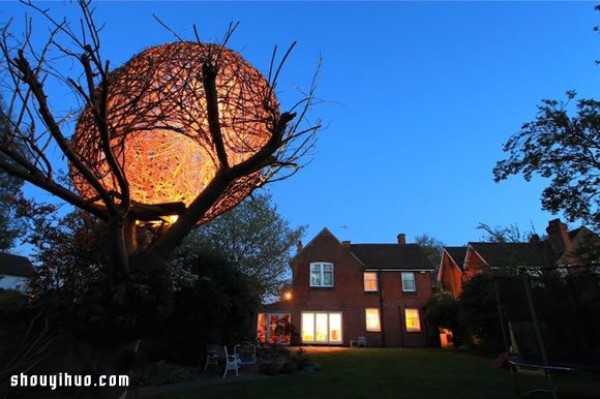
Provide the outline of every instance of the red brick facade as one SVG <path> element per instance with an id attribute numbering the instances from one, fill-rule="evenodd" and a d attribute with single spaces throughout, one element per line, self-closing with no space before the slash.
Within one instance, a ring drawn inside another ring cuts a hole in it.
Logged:
<path id="1" fill-rule="evenodd" d="M 292 343 L 339 345 L 349 345 L 350 341 L 356 341 L 358 337 L 365 337 L 369 346 L 427 346 L 427 328 L 424 319 L 424 310 L 432 296 L 431 267 L 423 266 L 422 258 L 415 260 L 422 253 L 416 244 L 363 244 L 361 254 L 355 249 L 361 245 L 352 245 L 348 242 L 341 243 L 325 228 L 296 256 L 293 266 L 294 270 L 292 294 L 291 300 L 272 306 L 269 311 L 290 312 L 293 333 Z M 406 264 L 399 264 L 391 268 L 389 264 L 374 267 L 372 260 L 367 266 L 364 258 L 359 258 L 366 250 L 374 256 L 378 256 L 378 251 L 396 254 L 411 253 L 406 258 Z M 333 265 L 333 283 L 331 287 L 319 287 L 311 286 L 311 264 L 320 264 L 325 263 Z M 316 339 L 306 343 L 313 318 L 323 323 L 328 320 L 330 329 L 328 342 L 320 342 Z M 380 332 L 367 331 L 366 309 L 378 309 Z M 365 271 L 377 275 L 377 291 L 365 293 L 364 278 Z M 409 279 L 414 276 L 414 293 L 403 290 L 402 273 Z M 412 316 L 411 325 L 418 332 L 408 332 L 405 317 L 407 307 Z M 335 326 L 341 314 L 341 332 Z"/>
<path id="2" fill-rule="evenodd" d="M 465 247 L 448 247 L 444 248 L 437 278 L 444 290 L 456 298 L 461 294 L 463 284 L 479 273 L 495 270 L 515 273 L 520 268 L 536 267 L 545 268 L 559 266 L 574 266 L 585 265 L 588 259 L 581 259 L 578 250 L 591 245 L 596 247 L 600 246 L 600 237 L 584 227 L 569 231 L 566 225 L 558 219 L 550 220 L 547 228 L 548 238 L 544 240 L 537 238 L 525 243 L 503 242 L 471 242 Z"/>
<path id="3" fill-rule="evenodd" d="M 457 264 L 455 259 L 453 259 L 446 249 L 442 253 L 441 263 L 439 271 L 438 278 L 444 291 L 450 293 L 456 299 L 462 292 L 462 283 L 463 273 L 461 269 L 462 265 Z"/>

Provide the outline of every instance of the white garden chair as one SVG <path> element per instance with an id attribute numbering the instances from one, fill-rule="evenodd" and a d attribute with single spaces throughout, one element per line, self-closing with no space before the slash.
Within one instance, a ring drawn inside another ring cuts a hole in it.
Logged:
<path id="1" fill-rule="evenodd" d="M 239 371 L 240 361 L 239 355 L 237 353 L 229 354 L 228 351 L 227 346 L 223 346 L 224 352 L 225 364 L 225 368 L 223 376 L 224 379 L 228 371 L 235 371 L 236 377 L 239 375 Z"/>
<path id="2" fill-rule="evenodd" d="M 219 360 L 224 358 L 224 352 L 222 346 L 214 344 L 209 344 L 207 347 L 207 355 L 204 370 L 206 371 L 209 365 L 213 365 L 218 366 Z"/>

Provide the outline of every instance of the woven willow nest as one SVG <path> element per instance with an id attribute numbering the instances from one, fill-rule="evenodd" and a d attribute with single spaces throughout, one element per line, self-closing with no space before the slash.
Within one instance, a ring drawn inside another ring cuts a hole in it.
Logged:
<path id="1" fill-rule="evenodd" d="M 218 163 L 216 152 L 209 130 L 206 101 L 202 77 L 202 65 L 209 60 L 219 67 L 216 82 L 220 123 L 229 165 L 233 166 L 247 159 L 259 150 L 268 140 L 275 120 L 279 117 L 276 99 L 266 80 L 259 72 L 236 53 L 220 46 L 185 42 L 179 42 L 148 48 L 109 75 L 110 87 L 107 101 L 110 145 L 127 178 L 132 201 L 147 205 L 182 202 L 188 205 L 211 181 L 215 175 Z M 99 179 L 104 189 L 116 193 L 120 192 L 116 177 L 111 171 L 101 148 L 101 140 L 92 110 L 88 104 L 79 118 L 71 144 L 80 157 Z M 234 182 L 200 222 L 206 221 L 236 205 L 251 192 L 261 178 L 260 171 Z M 70 164 L 71 177 L 76 188 L 85 199 L 97 198 L 98 194 L 85 178 Z"/>

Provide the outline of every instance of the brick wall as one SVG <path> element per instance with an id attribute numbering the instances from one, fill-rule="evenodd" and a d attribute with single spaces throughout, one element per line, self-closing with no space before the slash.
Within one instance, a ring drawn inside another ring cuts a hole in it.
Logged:
<path id="1" fill-rule="evenodd" d="M 452 259 L 444 252 L 442 259 L 441 266 L 442 270 L 441 281 L 442 287 L 445 291 L 449 293 L 456 299 L 462 292 L 462 273 L 454 263 Z"/>
<path id="2" fill-rule="evenodd" d="M 328 230 L 324 230 L 304 248 L 294 262 L 293 298 L 289 303 L 292 315 L 292 324 L 300 331 L 301 311 L 315 311 L 342 312 L 342 324 L 343 344 L 348 345 L 350 340 L 356 340 L 358 336 L 366 337 L 369 346 L 383 345 L 390 346 L 426 346 L 426 327 L 424 321 L 424 308 L 431 298 L 431 273 L 415 272 L 417 292 L 411 293 L 403 293 L 401 275 L 399 271 L 379 271 L 379 292 L 364 292 L 363 278 L 364 268 L 360 262 L 351 252 L 349 245 L 342 245 Z M 310 262 L 330 262 L 334 264 L 334 288 L 309 287 Z M 404 311 L 406 307 L 419 309 L 421 321 L 421 332 L 406 333 L 404 326 Z M 383 310 L 380 314 L 382 332 L 366 332 L 365 308 L 378 308 Z"/>

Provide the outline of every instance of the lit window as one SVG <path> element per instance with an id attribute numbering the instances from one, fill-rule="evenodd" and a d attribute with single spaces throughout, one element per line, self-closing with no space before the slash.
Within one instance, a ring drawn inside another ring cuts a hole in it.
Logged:
<path id="1" fill-rule="evenodd" d="M 334 343 L 342 343 L 342 314 L 339 312 L 302 312 L 301 321 L 302 319 L 301 333 L 303 342 Z"/>
<path id="2" fill-rule="evenodd" d="M 303 341 L 308 342 L 312 342 L 315 340 L 314 335 L 314 313 L 302 313 L 302 337 Z"/>
<path id="3" fill-rule="evenodd" d="M 402 274 L 401 272 L 402 282 L 402 288 L 404 292 L 415 292 L 416 290 L 416 286 L 415 277 L 414 273 L 410 272 L 403 272 Z"/>
<path id="4" fill-rule="evenodd" d="M 288 313 L 260 313 L 258 316 L 257 331 L 258 339 L 261 343 L 278 344 L 290 344 L 291 336 L 291 315 Z"/>
<path id="5" fill-rule="evenodd" d="M 377 281 L 377 274 L 372 272 L 367 272 L 365 273 L 364 274 L 364 290 L 367 292 L 373 292 L 378 290 Z"/>
<path id="6" fill-rule="evenodd" d="M 333 263 L 310 263 L 310 287 L 333 287 Z"/>
<path id="7" fill-rule="evenodd" d="M 405 308 L 405 312 L 406 332 L 420 332 L 421 330 L 419 313 L 418 309 Z"/>
<path id="8" fill-rule="evenodd" d="M 381 332 L 379 308 L 365 308 L 366 324 L 366 330 L 370 332 Z"/>

